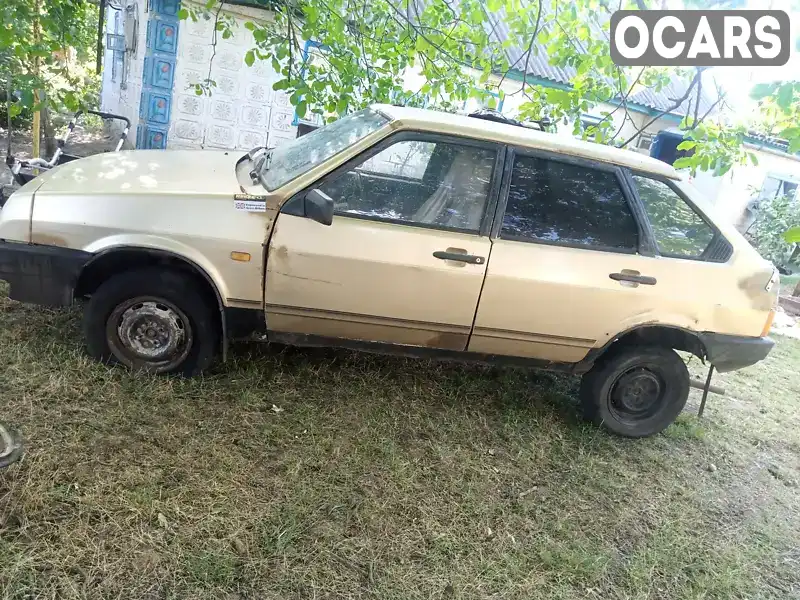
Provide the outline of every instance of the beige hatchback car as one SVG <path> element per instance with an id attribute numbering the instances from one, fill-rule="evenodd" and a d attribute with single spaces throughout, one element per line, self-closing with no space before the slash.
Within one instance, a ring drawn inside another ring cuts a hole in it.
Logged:
<path id="1" fill-rule="evenodd" d="M 258 148 L 249 152 L 137 151 L 103 154 L 62 165 L 36 178 L 12 195 L 0 214 L 0 278 L 9 282 L 11 299 L 57 307 L 85 298 L 85 332 L 89 353 L 98 359 L 158 373 L 199 374 L 234 340 L 258 334 L 261 339 L 296 345 L 328 345 L 417 356 L 558 369 L 584 375 L 580 395 L 588 417 L 625 436 L 646 436 L 662 430 L 676 418 L 687 400 L 690 376 L 676 349 L 694 354 L 726 372 L 763 360 L 774 344 L 767 336 L 778 291 L 778 273 L 731 227 L 715 219 L 696 191 L 671 166 L 638 154 L 484 119 L 377 104 L 273 150 Z"/>

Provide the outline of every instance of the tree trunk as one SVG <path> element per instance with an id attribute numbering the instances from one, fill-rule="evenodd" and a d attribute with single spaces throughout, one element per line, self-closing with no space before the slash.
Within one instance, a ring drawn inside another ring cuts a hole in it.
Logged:
<path id="1" fill-rule="evenodd" d="M 44 140 L 45 149 L 44 156 L 49 160 L 55 152 L 56 148 L 56 142 L 54 128 L 50 117 L 48 107 L 43 107 L 41 112 L 42 124 L 42 129 Z"/>
<path id="2" fill-rule="evenodd" d="M 800 297 L 800 282 L 799 280 L 794 290 L 792 295 L 795 297 Z"/>

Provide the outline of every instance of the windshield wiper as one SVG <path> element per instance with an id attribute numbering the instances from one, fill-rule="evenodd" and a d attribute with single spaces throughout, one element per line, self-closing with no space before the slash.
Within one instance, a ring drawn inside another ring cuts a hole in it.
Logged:
<path id="1" fill-rule="evenodd" d="M 249 176 L 254 185 L 261 182 L 261 173 L 268 170 L 271 163 L 273 149 L 268 149 L 265 147 L 257 147 L 250 150 L 246 156 L 252 163 L 252 167 L 249 172 Z"/>

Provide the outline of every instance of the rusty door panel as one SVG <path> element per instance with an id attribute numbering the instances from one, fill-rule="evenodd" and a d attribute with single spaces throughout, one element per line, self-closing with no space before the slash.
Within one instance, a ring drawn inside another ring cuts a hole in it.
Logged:
<path id="1" fill-rule="evenodd" d="M 466 349 L 486 268 L 486 260 L 473 264 L 436 259 L 433 252 L 456 248 L 488 260 L 490 248 L 488 237 L 337 216 L 329 227 L 302 217 L 282 214 L 277 221 L 268 252 L 265 297 L 268 330 L 330 337 L 458 350 Z"/>

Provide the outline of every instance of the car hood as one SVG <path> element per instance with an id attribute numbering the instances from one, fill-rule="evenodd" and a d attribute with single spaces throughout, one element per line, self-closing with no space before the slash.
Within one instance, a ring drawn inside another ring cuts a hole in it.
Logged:
<path id="1" fill-rule="evenodd" d="M 42 183 L 36 194 L 105 195 L 136 194 L 180 195 L 222 195 L 228 198 L 237 193 L 264 194 L 265 190 L 260 186 L 242 186 L 236 176 L 236 164 L 243 154 L 238 151 L 156 150 L 134 150 L 99 154 L 66 163 L 44 173 L 36 179 Z"/>

